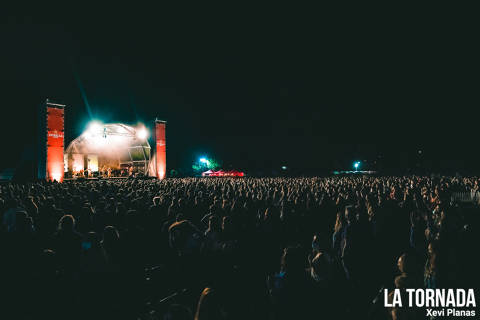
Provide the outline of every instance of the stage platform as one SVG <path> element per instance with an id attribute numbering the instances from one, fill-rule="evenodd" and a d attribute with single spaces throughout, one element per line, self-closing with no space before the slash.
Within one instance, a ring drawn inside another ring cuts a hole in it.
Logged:
<path id="1" fill-rule="evenodd" d="M 96 181 L 100 180 L 104 181 L 113 180 L 120 180 L 129 179 L 129 177 L 91 177 L 87 178 L 79 177 L 81 178 L 75 177 L 77 178 L 64 178 L 64 181 Z"/>

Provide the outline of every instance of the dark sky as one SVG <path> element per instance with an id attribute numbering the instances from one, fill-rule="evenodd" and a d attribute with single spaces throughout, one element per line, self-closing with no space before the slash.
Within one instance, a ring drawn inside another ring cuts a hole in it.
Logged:
<path id="1" fill-rule="evenodd" d="M 107 122 L 144 123 L 157 117 L 168 121 L 167 132 L 168 163 L 170 168 L 190 165 L 197 156 L 207 154 L 237 168 L 277 168 L 282 165 L 303 169 L 341 169 L 349 166 L 354 159 L 382 160 L 387 167 L 397 168 L 410 166 L 417 161 L 419 149 L 428 166 L 439 169 L 457 167 L 472 169 L 478 164 L 479 129 L 475 110 L 479 108 L 478 87 L 478 24 L 462 10 L 446 8 L 440 12 L 432 8 L 401 11 L 384 8 L 345 8 L 333 11 L 310 8 L 219 8 L 135 8 L 133 2 L 130 7 L 114 6 L 106 8 L 93 7 L 44 10 L 29 14 L 6 13 L 0 33 L 0 91 L 2 99 L 1 140 L 9 154 L 2 161 L 4 166 L 19 160 L 33 144 L 35 131 L 35 108 L 47 97 L 67 104 L 66 137 L 68 141 L 80 134 L 91 117 Z M 91 109 L 90 115 L 81 94 L 82 86 Z"/>

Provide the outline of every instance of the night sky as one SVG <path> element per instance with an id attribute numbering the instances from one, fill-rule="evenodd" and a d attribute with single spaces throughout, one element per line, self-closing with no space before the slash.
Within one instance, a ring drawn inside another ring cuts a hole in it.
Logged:
<path id="1" fill-rule="evenodd" d="M 2 19 L 0 61 L 1 125 L 2 167 L 15 166 L 32 158 L 35 138 L 36 108 L 47 97 L 66 104 L 66 135 L 67 143 L 80 134 L 91 118 L 105 122 L 146 123 L 156 117 L 167 121 L 167 169 L 189 167 L 195 159 L 204 154 L 220 159 L 226 167 L 267 172 L 285 165 L 300 173 L 338 169 L 350 169 L 353 160 L 366 160 L 372 168 L 406 170 L 419 163 L 435 171 L 458 169 L 465 172 L 478 171 L 480 138 L 476 110 L 480 107 L 478 95 L 478 25 L 463 13 L 449 10 L 439 13 L 432 9 L 401 13 L 391 9 L 379 14 L 364 7 L 365 13 L 353 8 L 333 11 L 308 8 L 194 8 L 175 10 L 168 8 L 129 7 L 82 7 L 38 11 L 34 14 L 10 14 Z M 83 90 L 90 112 L 82 95 Z"/>

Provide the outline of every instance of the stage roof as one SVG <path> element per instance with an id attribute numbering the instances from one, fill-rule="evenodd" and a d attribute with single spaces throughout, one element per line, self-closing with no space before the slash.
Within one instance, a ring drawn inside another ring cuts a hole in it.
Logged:
<path id="1" fill-rule="evenodd" d="M 66 149 L 65 152 L 69 154 L 96 154 L 104 156 L 119 157 L 129 149 L 136 148 L 140 150 L 144 148 L 150 148 L 147 137 L 138 134 L 146 130 L 144 127 L 134 127 L 129 125 L 118 123 L 113 123 L 111 124 L 97 124 L 93 125 L 70 143 Z"/>

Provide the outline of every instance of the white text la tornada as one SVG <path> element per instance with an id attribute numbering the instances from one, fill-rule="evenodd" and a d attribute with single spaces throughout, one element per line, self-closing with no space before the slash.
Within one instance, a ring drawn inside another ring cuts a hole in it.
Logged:
<path id="1" fill-rule="evenodd" d="M 384 307 L 402 307 L 406 306 L 411 307 L 431 307 L 435 308 L 444 307 L 476 307 L 475 295 L 473 289 L 464 290 L 466 289 L 405 289 L 406 295 L 402 294 L 402 290 L 398 289 L 394 290 L 392 302 L 390 303 L 388 298 L 389 294 L 388 290 L 384 289 Z M 406 299 L 409 301 L 402 301 Z"/>

